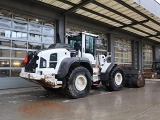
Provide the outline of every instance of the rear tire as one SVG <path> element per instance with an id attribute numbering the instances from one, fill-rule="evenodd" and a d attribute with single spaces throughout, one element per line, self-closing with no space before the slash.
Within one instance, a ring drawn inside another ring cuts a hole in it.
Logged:
<path id="1" fill-rule="evenodd" d="M 124 73 L 122 69 L 123 68 L 117 67 L 113 68 L 113 69 L 110 74 L 109 86 L 107 86 L 108 89 L 112 91 L 118 91 L 122 89 L 124 84 Z"/>
<path id="2" fill-rule="evenodd" d="M 67 84 L 65 88 L 65 91 L 69 97 L 74 98 L 81 98 L 86 96 L 89 92 L 91 88 L 91 75 L 90 73 L 86 68 L 82 67 L 78 67 L 76 68 L 68 75 Z"/>

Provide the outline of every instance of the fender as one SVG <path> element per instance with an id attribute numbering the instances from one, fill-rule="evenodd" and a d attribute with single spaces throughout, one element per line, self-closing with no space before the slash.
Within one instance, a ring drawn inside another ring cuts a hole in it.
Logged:
<path id="1" fill-rule="evenodd" d="M 103 86 L 104 84 L 105 86 L 109 84 L 109 79 L 110 73 L 114 66 L 117 66 L 117 64 L 111 63 L 106 70 L 102 71 L 104 72 L 101 71 L 100 78 Z"/>
<path id="2" fill-rule="evenodd" d="M 93 74 L 93 70 L 92 66 L 87 58 L 79 57 L 70 57 L 72 58 L 67 58 L 63 59 L 61 63 L 58 71 L 57 78 L 62 78 L 66 76 L 70 68 L 73 64 L 75 64 L 79 66 L 83 66 L 87 68 L 91 73 L 91 76 Z"/>

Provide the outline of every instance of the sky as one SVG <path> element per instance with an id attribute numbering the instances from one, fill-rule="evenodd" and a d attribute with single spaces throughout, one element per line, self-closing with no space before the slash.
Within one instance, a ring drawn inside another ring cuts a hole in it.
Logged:
<path id="1" fill-rule="evenodd" d="M 159 3 L 160 3 L 160 0 L 155 0 Z"/>

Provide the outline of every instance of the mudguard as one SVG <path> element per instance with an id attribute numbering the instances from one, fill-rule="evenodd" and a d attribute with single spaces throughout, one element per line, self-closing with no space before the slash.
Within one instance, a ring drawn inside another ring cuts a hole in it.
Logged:
<path id="1" fill-rule="evenodd" d="M 114 66 L 117 66 L 117 64 L 111 63 L 108 67 L 104 72 L 101 72 L 100 76 L 102 85 L 106 85 L 105 86 L 109 84 L 109 75 Z"/>
<path id="2" fill-rule="evenodd" d="M 82 66 L 86 67 L 90 72 L 92 76 L 93 72 L 92 66 L 87 58 L 79 57 L 70 57 L 72 58 L 67 58 L 63 59 L 60 65 L 58 72 L 57 78 L 64 78 L 67 74 L 70 68 L 73 64 L 76 64 L 78 66 Z"/>

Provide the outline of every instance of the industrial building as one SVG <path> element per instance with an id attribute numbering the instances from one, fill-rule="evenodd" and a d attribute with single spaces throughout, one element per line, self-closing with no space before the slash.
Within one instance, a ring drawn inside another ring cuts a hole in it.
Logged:
<path id="1" fill-rule="evenodd" d="M 72 33 L 85 32 L 83 31 L 96 34 L 100 36 L 100 39 L 96 41 L 96 52 L 102 52 L 102 53 L 107 51 L 112 53 L 111 61 L 123 66 L 130 66 L 143 71 L 152 67 L 152 61 L 160 59 L 160 12 L 159 14 L 160 5 L 157 1 L 153 0 L 148 1 L 142 0 L 13 0 L 6 0 L 4 1 L 0 1 L 0 89 L 4 89 L 13 88 L 35 86 L 35 84 L 30 83 L 18 77 L 21 68 L 21 64 L 24 58 L 28 51 L 33 51 L 42 49 L 46 49 L 51 44 L 59 42 L 65 43 L 66 35 Z"/>

